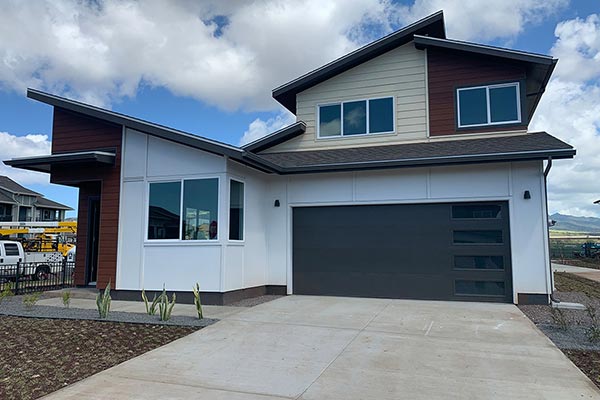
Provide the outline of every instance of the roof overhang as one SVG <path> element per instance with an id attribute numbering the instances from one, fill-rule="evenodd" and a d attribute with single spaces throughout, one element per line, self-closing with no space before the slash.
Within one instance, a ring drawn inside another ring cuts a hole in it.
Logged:
<path id="1" fill-rule="evenodd" d="M 445 38 L 445 29 L 443 12 L 439 11 L 435 13 L 371 43 L 304 75 L 273 90 L 272 94 L 275 99 L 292 113 L 296 114 L 296 95 L 301 92 L 363 63 L 409 42 L 413 39 L 414 34 Z"/>
<path id="2" fill-rule="evenodd" d="M 290 174 L 329 172 L 354 171 L 376 169 L 399 168 L 458 165 L 521 161 L 544 160 L 551 158 L 555 160 L 560 159 L 572 158 L 575 154 L 575 150 L 570 151 L 550 151 L 530 152 L 496 153 L 475 155 L 414 158 L 353 162 L 316 164 L 294 167 L 280 167 L 278 172 L 283 175 Z"/>
<path id="3" fill-rule="evenodd" d="M 443 38 L 438 38 L 416 34 L 414 36 L 414 44 L 417 49 L 438 48 L 490 57 L 495 57 L 503 60 L 507 60 L 525 65 L 527 79 L 526 82 L 526 98 L 527 114 L 530 121 L 532 117 L 555 67 L 558 60 L 550 56 L 527 52 L 501 48 L 497 47 Z"/>
<path id="4" fill-rule="evenodd" d="M 82 152 L 65 153 L 13 159 L 4 161 L 6 165 L 17 168 L 39 172 L 51 172 L 52 166 L 61 165 L 79 165 L 83 164 L 88 165 L 115 165 L 116 154 L 112 152 L 98 151 L 86 151 Z"/>
<path id="5" fill-rule="evenodd" d="M 485 138 L 444 140 L 354 148 L 348 148 L 255 154 L 250 153 L 245 155 L 266 165 L 275 172 L 282 175 L 291 174 L 380 169 L 490 163 L 572 158 L 577 153 L 573 147 L 544 132 Z"/>
<path id="6" fill-rule="evenodd" d="M 79 114 L 106 122 L 122 126 L 166 140 L 228 158 L 261 171 L 269 173 L 274 172 L 261 164 L 244 157 L 244 150 L 238 147 L 160 125 L 94 106 L 29 88 L 26 95 L 30 98 L 67 111 Z M 32 165 L 26 169 L 48 172 L 48 166 L 39 167 Z M 20 168 L 24 168 L 15 164 L 7 164 Z M 10 163 L 17 160 L 9 160 Z"/>

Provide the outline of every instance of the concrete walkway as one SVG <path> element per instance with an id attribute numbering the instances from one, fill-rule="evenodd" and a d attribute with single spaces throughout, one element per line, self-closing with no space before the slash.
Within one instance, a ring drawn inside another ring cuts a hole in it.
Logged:
<path id="1" fill-rule="evenodd" d="M 226 317 L 216 324 L 51 394 L 47 399 L 223 399 L 246 400 L 307 399 L 371 399 L 386 400 L 409 399 L 600 399 L 599 391 L 514 305 L 496 304 L 297 296 L 288 296 Z"/>
<path id="2" fill-rule="evenodd" d="M 567 265 L 562 264 L 552 263 L 552 268 L 554 272 L 566 272 L 598 282 L 600 282 L 600 270 L 589 268 L 580 267 Z"/>

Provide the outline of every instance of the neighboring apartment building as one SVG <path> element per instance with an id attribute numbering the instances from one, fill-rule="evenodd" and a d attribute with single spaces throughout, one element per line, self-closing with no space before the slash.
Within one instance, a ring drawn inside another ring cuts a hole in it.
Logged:
<path id="1" fill-rule="evenodd" d="M 28 90 L 29 97 L 54 106 L 52 155 L 5 161 L 15 167 L 51 173 L 51 182 L 79 187 L 77 284 L 95 283 L 98 289 L 113 281 L 116 297 L 139 296 L 140 289 L 159 290 L 163 285 L 186 296 L 198 280 L 206 303 L 224 303 L 244 296 L 273 293 L 511 302 L 516 303 L 547 303 L 553 286 L 548 252 L 546 178 L 554 159 L 573 158 L 575 149 L 545 132 L 528 133 L 528 126 L 557 61 L 551 57 L 446 39 L 441 11 L 380 39 L 272 91 L 275 99 L 297 116 L 297 123 L 242 147 L 225 144 L 35 90 Z"/>
<path id="2" fill-rule="evenodd" d="M 64 221 L 65 217 L 65 212 L 73 208 L 47 199 L 42 195 L 26 188 L 20 185 L 11 179 L 5 176 L 0 176 L 0 222 L 38 222 Z"/>

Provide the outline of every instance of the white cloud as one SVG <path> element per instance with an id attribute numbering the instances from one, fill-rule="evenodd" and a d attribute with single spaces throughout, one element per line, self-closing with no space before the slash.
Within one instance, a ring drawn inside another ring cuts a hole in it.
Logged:
<path id="1" fill-rule="evenodd" d="M 0 160 L 5 160 L 13 158 L 35 156 L 39 155 L 50 154 L 51 150 L 51 144 L 47 135 L 40 135 L 32 134 L 24 136 L 16 136 L 6 132 L 0 132 Z M 0 175 L 5 175 L 23 185 L 32 184 L 49 184 L 49 175 L 44 173 L 32 172 L 9 167 L 0 162 Z"/>
<path id="2" fill-rule="evenodd" d="M 514 36 L 528 23 L 537 21 L 563 5 L 568 0 L 499 0 L 495 1 L 463 0 L 418 0 L 410 8 L 386 0 L 284 1 L 280 0 L 179 2 L 171 1 L 146 2 L 109 0 L 98 2 L 70 0 L 48 0 L 32 1 L 4 0 L 0 18 L 0 86 L 20 91 L 30 86 L 105 106 L 126 96 L 135 96 L 140 85 L 163 86 L 176 95 L 189 97 L 229 110 L 276 110 L 277 106 L 270 96 L 271 89 L 344 54 L 364 43 L 387 33 L 399 24 L 405 24 L 443 8 L 446 14 L 449 33 L 459 38 L 477 38 L 481 40 Z M 221 24 L 216 23 L 215 16 L 226 16 Z"/>
<path id="3" fill-rule="evenodd" d="M 593 14 L 584 19 L 579 18 L 562 22 L 557 25 L 555 33 L 558 38 L 551 51 L 554 56 L 560 59 L 555 76 L 559 77 L 563 80 L 567 80 L 577 82 L 584 82 L 588 80 L 600 78 L 600 16 L 597 14 Z"/>
<path id="4" fill-rule="evenodd" d="M 146 2 L 107 0 L 99 3 L 70 0 L 52 0 L 29 2 L 3 1 L 0 20 L 0 81 L 3 86 L 20 91 L 29 86 L 55 92 L 96 104 L 106 105 L 125 96 L 134 96 L 140 85 L 162 86 L 179 96 L 188 96 L 225 109 L 272 110 L 277 108 L 269 93 L 270 89 L 355 48 L 359 43 L 348 38 L 363 22 L 386 21 L 385 6 L 377 0 L 338 1 L 326 3 L 316 0 L 299 2 L 270 0 L 250 2 Z M 220 26 L 214 22 L 214 16 L 226 15 L 227 26 Z"/>
<path id="5" fill-rule="evenodd" d="M 409 23 L 443 8 L 448 36 L 454 39 L 473 40 L 479 43 L 496 39 L 509 39 L 515 37 L 525 29 L 527 24 L 535 24 L 540 22 L 549 15 L 553 14 L 568 4 L 570 0 L 508 0 L 492 1 L 470 0 L 415 0 L 413 4 L 409 6 L 400 7 L 396 10 L 398 19 L 404 23 Z"/>
<path id="6" fill-rule="evenodd" d="M 555 32 L 557 40 L 552 49 L 552 55 L 560 58 L 554 78 L 549 84 L 536 113 L 536 117 L 530 126 L 530 130 L 545 130 L 574 146 L 578 153 L 573 160 L 555 162 L 549 181 L 549 203 L 550 211 L 583 216 L 600 216 L 600 206 L 591 203 L 600 198 L 600 62 L 599 52 L 600 25 L 598 15 L 592 15 L 584 20 L 578 19 L 564 21 L 557 25 Z"/>
<path id="7" fill-rule="evenodd" d="M 244 133 L 240 141 L 240 146 L 254 141 L 268 134 L 276 131 L 295 122 L 296 120 L 294 115 L 286 111 L 283 111 L 272 118 L 267 119 L 266 121 L 259 118 L 255 119 Z"/>

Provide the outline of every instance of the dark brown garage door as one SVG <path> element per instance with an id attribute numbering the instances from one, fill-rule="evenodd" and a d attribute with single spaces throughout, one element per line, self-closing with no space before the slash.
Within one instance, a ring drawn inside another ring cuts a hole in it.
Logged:
<path id="1" fill-rule="evenodd" d="M 478 203 L 310 207 L 293 208 L 293 293 L 298 294 L 397 298 L 512 302 L 508 204 L 504 201 Z"/>

